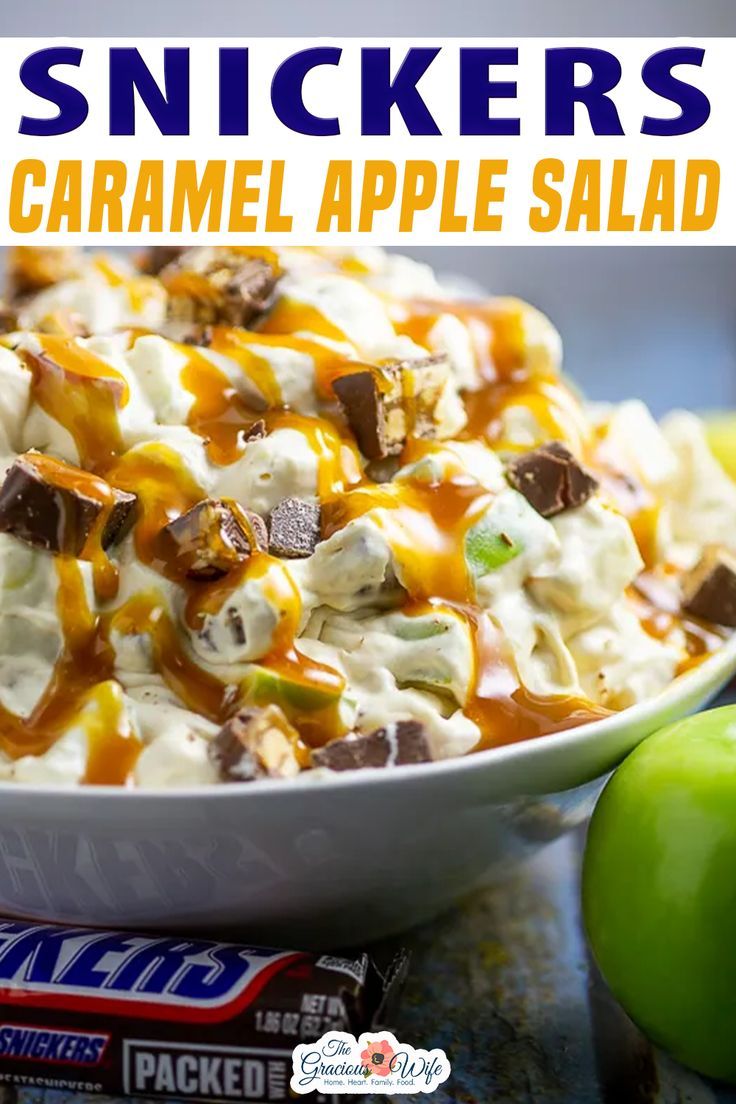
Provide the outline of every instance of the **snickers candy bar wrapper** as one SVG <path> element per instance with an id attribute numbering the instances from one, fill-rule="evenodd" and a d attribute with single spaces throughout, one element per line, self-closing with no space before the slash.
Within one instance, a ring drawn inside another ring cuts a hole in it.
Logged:
<path id="1" fill-rule="evenodd" d="M 0 922 L 0 1083 L 77 1092 L 219 1101 L 277 1102 L 291 1100 L 292 1049 L 333 1029 L 358 1034 L 386 1023 L 404 979 L 408 959 L 400 952 L 383 972 L 368 954 L 347 957 L 269 949 L 176 936 L 152 936 L 4 920 Z"/>

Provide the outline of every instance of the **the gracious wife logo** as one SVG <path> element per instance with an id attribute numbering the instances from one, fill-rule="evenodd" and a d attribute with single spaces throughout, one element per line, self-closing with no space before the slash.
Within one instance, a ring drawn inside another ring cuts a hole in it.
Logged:
<path id="1" fill-rule="evenodd" d="M 365 1033 L 358 1038 L 346 1032 L 330 1031 L 315 1043 L 297 1045 L 293 1054 L 293 1073 L 290 1084 L 292 1091 L 302 1095 L 317 1091 L 327 1094 L 404 1094 L 431 1093 L 449 1077 L 451 1067 L 444 1051 L 437 1049 L 426 1051 L 401 1043 L 388 1031 Z"/>

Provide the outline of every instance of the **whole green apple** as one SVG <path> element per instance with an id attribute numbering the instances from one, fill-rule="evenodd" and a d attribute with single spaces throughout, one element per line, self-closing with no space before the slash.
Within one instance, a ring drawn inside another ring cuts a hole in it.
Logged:
<path id="1" fill-rule="evenodd" d="M 596 807 L 589 830 L 583 870 L 583 911 L 588 936 L 597 962 L 610 987 L 632 1019 L 653 1040 L 685 1064 L 705 1074 L 736 1083 L 736 706 L 698 714 L 662 730 L 642 743 L 610 779 Z"/>

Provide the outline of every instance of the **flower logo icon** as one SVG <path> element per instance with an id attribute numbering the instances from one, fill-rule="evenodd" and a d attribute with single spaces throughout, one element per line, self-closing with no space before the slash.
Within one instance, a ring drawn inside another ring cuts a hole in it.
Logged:
<path id="1" fill-rule="evenodd" d="M 367 1045 L 361 1052 L 361 1059 L 364 1069 L 364 1076 L 369 1077 L 375 1075 L 383 1078 L 390 1074 L 390 1063 L 395 1053 L 388 1040 L 379 1040 L 374 1042 L 368 1041 Z"/>

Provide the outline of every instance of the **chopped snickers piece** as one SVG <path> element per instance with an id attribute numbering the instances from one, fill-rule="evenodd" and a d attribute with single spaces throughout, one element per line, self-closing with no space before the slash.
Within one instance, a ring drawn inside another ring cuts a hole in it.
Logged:
<path id="1" fill-rule="evenodd" d="M 394 452 L 400 451 L 403 446 L 403 439 L 400 435 L 395 441 L 389 441 L 387 437 L 384 406 L 376 377 L 370 368 L 339 377 L 333 381 L 333 389 L 342 407 L 351 430 L 362 453 L 370 459 L 380 459 Z"/>
<path id="2" fill-rule="evenodd" d="M 248 782 L 266 778 L 291 778 L 300 773 L 301 768 L 296 752 L 299 741 L 298 735 L 278 706 L 272 704 L 262 708 L 254 707 L 241 709 L 221 728 L 208 747 L 209 758 L 216 767 L 221 780 L 227 782 Z"/>
<path id="3" fill-rule="evenodd" d="M 257 419 L 248 429 L 243 431 L 241 439 L 245 442 L 261 439 L 267 436 L 267 428 L 264 419 Z"/>
<path id="4" fill-rule="evenodd" d="M 75 247 L 36 247 L 20 246 L 11 250 L 8 259 L 8 282 L 13 299 L 38 292 L 61 281 L 79 276 L 84 268 L 84 253 Z"/>
<path id="5" fill-rule="evenodd" d="M 202 325 L 219 324 L 244 327 L 270 306 L 280 274 L 264 257 L 223 249 L 199 247 L 184 252 L 174 261 L 162 269 L 160 277 L 169 294 L 169 316 L 172 321 L 185 321 Z"/>
<path id="6" fill-rule="evenodd" d="M 266 550 L 268 541 L 265 523 L 259 515 L 222 501 L 208 499 L 202 501 L 165 526 L 158 535 L 156 553 L 171 571 L 180 576 L 199 581 L 209 581 L 221 578 L 245 560 L 256 550 Z"/>
<path id="7" fill-rule="evenodd" d="M 552 441 L 513 460 L 507 466 L 507 478 L 512 487 L 521 493 L 542 517 L 552 517 L 566 510 L 581 506 L 596 492 L 599 483 L 578 462 L 570 451 L 560 442 Z"/>
<path id="8" fill-rule="evenodd" d="M 405 361 L 364 369 L 341 376 L 333 381 L 333 388 L 361 452 L 367 459 L 375 461 L 400 453 L 409 435 L 425 438 L 437 435 L 436 411 L 449 376 L 449 362 L 443 355 L 412 361 Z"/>
<path id="9" fill-rule="evenodd" d="M 141 271 L 145 274 L 155 276 L 159 274 L 161 270 L 176 260 L 186 251 L 186 247 L 178 246 L 152 246 L 145 250 L 141 257 L 139 263 Z"/>
<path id="10" fill-rule="evenodd" d="M 369 734 L 352 734 L 334 741 L 312 752 L 312 765 L 336 771 L 397 766 L 431 761 L 430 748 L 424 726 L 417 720 L 395 722 L 378 729 Z"/>
<path id="11" fill-rule="evenodd" d="M 27 453 L 17 458 L 8 472 L 0 490 L 0 531 L 14 536 L 33 546 L 52 552 L 80 557 L 96 525 L 105 519 L 99 541 L 103 549 L 125 538 L 135 521 L 137 496 L 114 488 L 98 477 L 40 453 Z"/>
<path id="12" fill-rule="evenodd" d="M 123 491 L 113 487 L 112 491 L 114 501 L 104 526 L 101 543 L 103 549 L 119 543 L 129 534 L 135 523 L 137 515 L 137 498 L 135 494 Z"/>
<path id="13" fill-rule="evenodd" d="M 193 346 L 204 347 L 208 347 L 212 344 L 213 334 L 213 328 L 208 325 L 195 325 L 186 330 L 182 337 L 182 343 Z"/>
<path id="14" fill-rule="evenodd" d="M 690 571 L 683 581 L 683 595 L 682 606 L 685 611 L 703 620 L 727 627 L 736 627 L 736 557 L 723 547 L 712 545 L 706 548 L 699 563 Z"/>
<path id="15" fill-rule="evenodd" d="M 269 520 L 269 551 L 274 555 L 286 558 L 304 558 L 311 555 L 320 539 L 321 525 L 321 509 L 319 503 L 293 498 L 287 498 L 278 503 L 271 513 Z"/>

